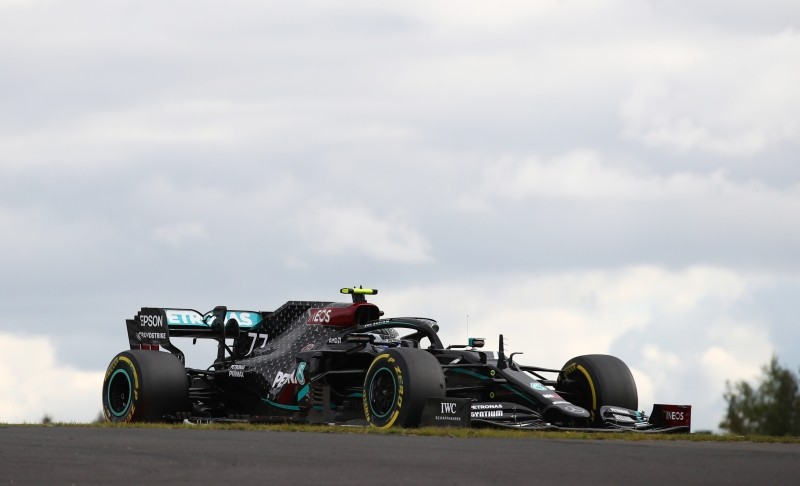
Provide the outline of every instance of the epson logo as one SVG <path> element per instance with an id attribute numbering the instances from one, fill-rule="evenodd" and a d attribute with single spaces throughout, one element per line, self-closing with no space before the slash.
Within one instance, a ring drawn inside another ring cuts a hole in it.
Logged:
<path id="1" fill-rule="evenodd" d="M 159 315 L 139 315 L 142 326 L 151 327 L 163 327 L 163 317 Z"/>

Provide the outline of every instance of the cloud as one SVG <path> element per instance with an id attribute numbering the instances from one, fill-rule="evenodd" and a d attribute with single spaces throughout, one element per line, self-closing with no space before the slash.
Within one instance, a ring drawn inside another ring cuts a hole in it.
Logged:
<path id="1" fill-rule="evenodd" d="M 764 323 L 736 320 L 734 311 L 718 312 L 707 321 L 690 313 L 683 323 L 672 323 L 667 326 L 654 326 L 650 330 L 651 338 L 643 338 L 640 357 L 633 358 L 637 386 L 640 378 L 645 387 L 640 387 L 640 403 L 674 403 L 692 405 L 693 430 L 717 430 L 718 424 L 725 412 L 723 396 L 726 381 L 735 382 L 742 380 L 753 382 L 762 365 L 768 361 L 773 349 Z M 659 334 L 672 334 L 673 338 L 659 339 Z M 753 293 L 749 292 L 742 298 L 747 298 Z"/>
<path id="2" fill-rule="evenodd" d="M 41 210 L 17 210 L 0 206 L 0 230 L 4 236 L 0 241 L 0 257 L 5 261 L 11 262 L 32 257 L 36 253 L 35 246 L 45 235 L 45 228 L 41 226 Z"/>
<path id="3" fill-rule="evenodd" d="M 202 224 L 191 222 L 181 223 L 158 227 L 154 230 L 153 235 L 156 240 L 164 242 L 175 248 L 179 247 L 186 242 L 192 243 L 200 240 L 204 240 L 209 237 L 205 228 Z"/>
<path id="4" fill-rule="evenodd" d="M 723 199 L 726 204 L 737 201 L 746 201 L 748 206 L 763 210 L 779 202 L 800 209 L 800 186 L 783 189 L 768 186 L 756 181 L 734 181 L 722 169 L 709 172 L 689 171 L 664 174 L 636 171 L 624 166 L 616 164 L 598 151 L 585 149 L 571 151 L 548 158 L 533 156 L 526 158 L 505 157 L 487 164 L 480 179 L 481 183 L 478 195 L 487 198 L 521 201 L 532 199 L 565 199 L 583 201 L 667 202 L 671 204 L 714 197 Z"/>
<path id="5" fill-rule="evenodd" d="M 463 214 L 464 222 L 492 236 L 496 249 L 504 248 L 504 253 L 483 251 L 484 258 L 495 264 L 513 248 L 519 268 L 536 268 L 556 262 L 558 266 L 663 263 L 685 266 L 705 263 L 728 266 L 753 266 L 794 271 L 800 264 L 792 249 L 800 242 L 800 230 L 792 223 L 800 212 L 800 184 L 789 178 L 783 183 L 769 184 L 758 178 L 736 177 L 724 169 L 675 171 L 636 160 L 621 160 L 600 151 L 582 149 L 549 156 L 508 156 L 484 159 L 478 175 L 462 184 L 465 190 L 453 197 L 453 212 Z M 465 238 L 458 248 L 463 254 L 472 248 L 472 240 Z M 473 258 L 475 266 L 483 262 Z"/>
<path id="6" fill-rule="evenodd" d="M 557 0 L 547 0 L 533 3 L 502 0 L 489 5 L 478 0 L 457 1 L 447 0 L 438 0 L 426 2 L 412 2 L 405 4 L 407 10 L 406 14 L 420 19 L 434 26 L 445 35 L 461 31 L 494 32 L 517 28 L 523 25 L 557 16 L 599 9 L 604 2 L 594 2 L 590 5 L 577 6 Z"/>
<path id="7" fill-rule="evenodd" d="M 748 38 L 727 39 L 713 38 L 702 44 L 698 38 L 694 47 L 697 53 L 695 61 L 688 67 L 661 72 L 655 81 L 640 81 L 622 103 L 621 112 L 625 136 L 651 147 L 665 148 L 682 153 L 697 151 L 730 157 L 750 157 L 786 143 L 796 146 L 800 140 L 800 128 L 795 115 L 800 107 L 800 96 L 793 87 L 800 84 L 800 66 L 783 60 L 800 57 L 800 34 L 792 29 L 780 33 Z"/>
<path id="8" fill-rule="evenodd" d="M 304 247 L 308 253 L 327 257 L 334 256 L 364 256 L 381 261 L 411 263 L 426 263 L 432 260 L 430 243 L 399 215 L 376 216 L 368 207 L 342 202 L 324 206 L 317 204 L 310 204 L 299 216 L 296 224 L 301 236 Z"/>
<path id="9" fill-rule="evenodd" d="M 484 171 L 481 193 L 496 198 L 519 200 L 534 198 L 561 198 L 587 200 L 598 199 L 635 199 L 652 196 L 651 187 L 661 185 L 657 179 L 643 178 L 603 163 L 598 152 L 587 150 L 575 150 L 548 160 L 542 160 L 537 157 L 531 157 L 525 160 L 517 160 L 507 157 L 489 165 Z"/>
<path id="10" fill-rule="evenodd" d="M 55 348 L 48 337 L 40 336 L 18 336 L 0 332 L 0 346 L 4 351 L 0 360 L 0 422 L 10 423 L 37 422 L 45 415 L 49 415 L 56 422 L 90 422 L 96 419 L 102 408 L 101 395 L 103 371 L 85 371 L 79 370 L 57 359 Z"/>
<path id="11" fill-rule="evenodd" d="M 25 207 L 4 206 L 0 201 L 0 232 L 3 236 L 0 240 L 0 262 L 7 264 L 9 268 L 33 265 L 45 262 L 52 263 L 62 257 L 67 250 L 80 252 L 98 247 L 99 242 L 105 240 L 109 234 L 109 230 L 92 219 L 83 215 L 71 214 L 66 218 L 58 218 L 56 209 L 44 204 L 37 204 Z M 93 234 L 94 240 L 87 242 L 84 237 L 88 234 Z"/>

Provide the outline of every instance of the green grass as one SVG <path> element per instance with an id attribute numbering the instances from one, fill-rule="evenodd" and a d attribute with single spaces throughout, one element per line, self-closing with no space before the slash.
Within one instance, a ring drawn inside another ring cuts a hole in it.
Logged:
<path id="1" fill-rule="evenodd" d="M 770 443 L 783 443 L 800 444 L 800 436 L 740 436 L 728 434 L 695 433 L 691 434 L 647 434 L 631 432 L 592 432 L 572 431 L 568 432 L 497 429 L 437 428 L 428 427 L 412 429 L 393 428 L 386 430 L 364 427 L 292 424 L 257 424 L 237 423 L 192 425 L 188 424 L 159 424 L 63 423 L 54 422 L 49 424 L 0 424 L 0 426 L 47 427 L 91 427 L 115 429 L 138 428 L 223 430 L 242 430 L 258 432 L 301 433 L 375 434 L 381 435 L 424 436 L 446 437 L 463 439 L 476 438 L 500 438 L 574 440 L 605 440 L 650 441 L 658 440 L 681 441 L 747 442 Z"/>

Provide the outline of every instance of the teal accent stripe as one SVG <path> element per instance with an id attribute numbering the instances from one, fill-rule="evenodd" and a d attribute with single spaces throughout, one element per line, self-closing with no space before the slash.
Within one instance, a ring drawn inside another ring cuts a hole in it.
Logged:
<path id="1" fill-rule="evenodd" d="M 126 371 L 122 369 L 117 369 L 112 375 L 110 379 L 108 380 L 109 384 L 107 391 L 106 399 L 109 406 L 108 407 L 112 414 L 117 417 L 121 417 L 127 412 L 130 407 L 132 398 L 131 381 L 130 377 Z M 111 384 L 114 382 L 116 375 L 122 373 L 124 376 L 128 386 L 127 401 L 122 410 L 120 411 L 115 410 L 112 404 L 111 394 Z"/>
<path id="2" fill-rule="evenodd" d="M 265 398 L 261 398 L 261 400 L 268 404 L 268 405 L 285 410 L 297 411 L 301 410 L 299 406 L 291 405 L 286 405 L 277 403 Z"/>
<path id="3" fill-rule="evenodd" d="M 460 368 L 452 368 L 448 370 L 450 371 L 465 374 L 483 380 L 488 380 L 492 378 L 486 376 L 466 369 Z M 529 397 L 520 392 L 511 386 L 504 383 L 501 387 L 510 391 L 518 395 L 533 404 L 538 406 L 538 403 Z"/>
<path id="4" fill-rule="evenodd" d="M 314 405 L 312 408 L 316 410 L 322 411 L 323 410 L 323 406 L 319 405 Z M 332 410 L 336 410 L 336 408 L 337 408 L 335 404 L 331 403 L 330 405 L 330 409 Z"/>
<path id="5" fill-rule="evenodd" d="M 502 385 L 502 387 L 513 392 L 514 393 L 524 398 L 530 402 L 535 405 L 538 405 L 538 403 L 522 393 L 510 386 L 506 384 L 507 385 Z"/>
<path id="6" fill-rule="evenodd" d="M 460 373 L 469 375 L 470 376 L 484 380 L 488 380 L 491 378 L 486 376 L 466 369 L 460 368 L 449 368 L 448 371 Z"/>
<path id="7" fill-rule="evenodd" d="M 307 395 L 309 391 L 309 385 L 306 385 L 300 389 L 297 395 L 297 400 L 299 401 Z"/>

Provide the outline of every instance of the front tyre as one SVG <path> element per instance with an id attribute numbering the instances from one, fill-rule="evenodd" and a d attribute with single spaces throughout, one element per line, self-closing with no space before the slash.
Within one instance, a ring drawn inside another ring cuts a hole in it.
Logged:
<path id="1" fill-rule="evenodd" d="M 367 372 L 364 383 L 363 402 L 364 414 L 370 426 L 385 429 L 395 426 L 402 427 L 414 427 L 419 425 L 427 398 L 440 398 L 445 396 L 446 391 L 444 375 L 440 363 L 433 355 L 424 350 L 411 348 L 392 348 L 375 357 Z"/>
<path id="2" fill-rule="evenodd" d="M 595 354 L 579 356 L 567 361 L 559 374 L 556 388 L 571 402 L 588 410 L 591 415 L 591 421 L 599 426 L 602 421 L 599 411 L 602 406 L 614 406 L 634 410 L 638 409 L 638 392 L 633 376 L 626 364 L 615 356 Z"/>
<path id="3" fill-rule="evenodd" d="M 104 378 L 102 392 L 103 414 L 108 422 L 155 422 L 164 421 L 167 415 L 173 416 L 189 410 L 188 380 L 184 366 L 175 356 L 169 353 L 154 351 L 132 350 L 119 353 L 110 363 Z"/>

